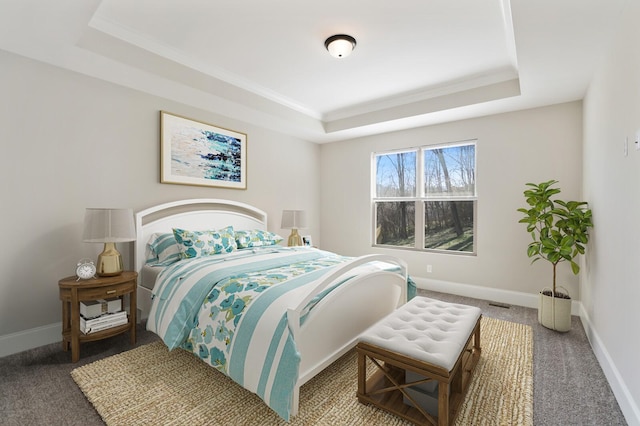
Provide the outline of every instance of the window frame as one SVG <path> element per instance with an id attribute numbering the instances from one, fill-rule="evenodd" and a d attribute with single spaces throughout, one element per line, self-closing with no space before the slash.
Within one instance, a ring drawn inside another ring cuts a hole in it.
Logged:
<path id="1" fill-rule="evenodd" d="M 478 247 L 477 230 L 478 202 L 477 163 L 477 155 L 478 139 L 470 139 L 460 141 L 381 151 L 372 152 L 371 157 L 371 241 L 372 247 L 427 252 L 458 255 L 463 256 L 477 256 Z M 472 144 L 474 148 L 474 195 L 438 196 L 427 196 L 425 186 L 425 166 L 424 162 L 425 152 L 441 148 L 450 148 Z M 425 247 L 425 204 L 429 201 L 473 201 L 473 251 L 458 251 Z M 407 152 L 416 152 L 416 160 L 415 182 L 416 188 L 415 195 L 410 197 L 377 197 L 377 172 L 376 157 L 383 155 L 399 154 Z M 414 246 L 401 246 L 377 243 L 377 204 L 385 202 L 412 202 L 414 206 Z"/>

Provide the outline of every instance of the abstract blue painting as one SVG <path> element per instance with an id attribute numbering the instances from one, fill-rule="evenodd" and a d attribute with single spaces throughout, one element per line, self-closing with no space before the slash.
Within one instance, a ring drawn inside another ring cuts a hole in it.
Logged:
<path id="1" fill-rule="evenodd" d="M 161 111 L 161 183 L 168 183 L 220 187 L 238 189 L 246 189 L 246 167 L 247 135 L 242 133 Z"/>

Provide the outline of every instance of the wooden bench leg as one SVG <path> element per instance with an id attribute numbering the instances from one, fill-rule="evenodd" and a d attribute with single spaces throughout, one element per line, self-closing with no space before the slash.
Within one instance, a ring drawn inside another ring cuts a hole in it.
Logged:
<path id="1" fill-rule="evenodd" d="M 449 383 L 444 382 L 440 381 L 438 385 L 439 389 L 438 402 L 438 426 L 449 426 L 449 406 L 450 388 Z"/>
<path id="2" fill-rule="evenodd" d="M 366 359 L 365 354 L 358 350 L 358 395 L 366 395 L 366 383 L 367 379 L 366 374 Z"/>

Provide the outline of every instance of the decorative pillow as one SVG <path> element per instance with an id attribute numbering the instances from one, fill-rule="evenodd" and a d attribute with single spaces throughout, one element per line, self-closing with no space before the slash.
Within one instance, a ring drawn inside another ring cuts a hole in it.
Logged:
<path id="1" fill-rule="evenodd" d="M 232 252 L 237 249 L 233 227 L 231 226 L 218 230 L 190 231 L 174 227 L 173 232 L 180 251 L 180 257 L 184 259 Z"/>
<path id="2" fill-rule="evenodd" d="M 255 229 L 256 230 L 247 230 L 235 231 L 235 235 L 237 246 L 239 249 L 245 248 L 265 246 L 276 245 L 284 239 L 281 236 L 267 231 Z"/>
<path id="3" fill-rule="evenodd" d="M 180 249 L 176 241 L 173 233 L 154 233 L 151 236 L 146 246 L 146 264 L 153 266 L 167 266 L 181 259 L 180 254 Z"/>

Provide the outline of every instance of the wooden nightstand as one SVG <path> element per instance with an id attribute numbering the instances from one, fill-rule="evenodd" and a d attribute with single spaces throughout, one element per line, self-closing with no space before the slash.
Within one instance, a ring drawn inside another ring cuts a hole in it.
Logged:
<path id="1" fill-rule="evenodd" d="M 100 340 L 109 337 L 128 331 L 130 332 L 130 339 L 132 346 L 136 341 L 136 312 L 137 308 L 136 295 L 137 272 L 126 271 L 119 275 L 111 277 L 98 277 L 86 280 L 77 280 L 76 275 L 59 280 L 60 298 L 62 302 L 63 350 L 67 352 L 71 348 L 73 362 L 79 361 L 80 342 Z M 86 335 L 80 331 L 80 302 L 118 297 L 123 300 L 123 310 L 125 307 L 124 296 L 129 295 L 129 308 L 128 323 Z"/>

